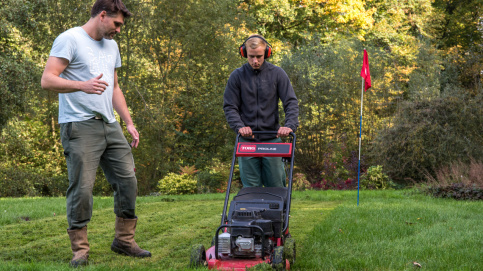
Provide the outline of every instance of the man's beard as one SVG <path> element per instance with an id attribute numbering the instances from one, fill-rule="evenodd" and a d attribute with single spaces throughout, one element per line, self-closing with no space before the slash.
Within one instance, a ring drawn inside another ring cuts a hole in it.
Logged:
<path id="1" fill-rule="evenodd" d="M 117 33 L 115 32 L 109 32 L 111 33 L 107 33 L 103 36 L 105 39 L 112 40 Z"/>

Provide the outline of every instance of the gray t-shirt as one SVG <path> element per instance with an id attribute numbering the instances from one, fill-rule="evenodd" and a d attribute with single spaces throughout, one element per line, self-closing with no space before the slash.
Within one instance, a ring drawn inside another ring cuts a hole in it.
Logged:
<path id="1" fill-rule="evenodd" d="M 81 81 L 86 81 L 103 74 L 102 80 L 106 81 L 109 85 L 101 95 L 95 94 L 90 94 L 80 91 L 69 93 L 59 93 L 59 123 L 82 121 L 92 118 L 98 115 L 102 116 L 105 122 L 112 123 L 116 121 L 113 110 L 112 101 L 115 69 L 121 67 L 121 60 L 118 45 L 114 40 L 102 39 L 100 42 L 93 39 L 80 27 L 76 27 L 66 31 L 58 36 L 54 42 L 49 56 L 63 58 L 69 61 L 69 63 L 65 70 L 59 76 L 68 80 Z"/>

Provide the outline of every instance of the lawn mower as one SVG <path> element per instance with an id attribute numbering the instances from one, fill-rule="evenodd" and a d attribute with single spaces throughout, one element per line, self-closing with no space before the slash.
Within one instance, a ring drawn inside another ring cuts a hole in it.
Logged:
<path id="1" fill-rule="evenodd" d="M 289 232 L 289 215 L 290 211 L 294 157 L 296 137 L 294 133 L 290 133 L 289 142 L 269 143 L 253 141 L 247 142 L 239 142 L 240 135 L 237 134 L 221 221 L 221 225 L 217 228 L 210 248 L 206 251 L 204 246 L 200 244 L 193 246 L 190 258 L 190 267 L 206 266 L 210 269 L 225 270 L 242 270 L 260 264 L 271 265 L 272 269 L 279 270 L 289 270 L 295 259 L 296 250 L 294 241 Z M 256 157 L 281 157 L 286 165 L 291 164 L 288 168 L 288 182 L 287 187 L 244 187 L 232 198 L 227 215 L 228 205 L 236 158 L 241 156 Z M 253 132 L 255 134 L 277 134 L 276 130 L 275 131 Z"/>

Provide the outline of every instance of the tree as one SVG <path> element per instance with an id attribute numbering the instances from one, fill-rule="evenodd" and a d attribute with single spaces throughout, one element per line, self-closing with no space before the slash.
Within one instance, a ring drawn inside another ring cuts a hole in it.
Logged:
<path id="1" fill-rule="evenodd" d="M 300 127 L 298 131 L 298 155 L 301 167 L 314 179 L 325 163 L 332 155 L 332 150 L 339 149 L 346 158 L 350 156 L 350 152 L 357 150 L 357 141 L 359 129 L 361 79 L 359 75 L 362 63 L 363 44 L 356 39 L 342 39 L 329 45 L 315 41 L 309 44 L 302 46 L 283 60 L 282 66 L 290 76 L 299 101 L 300 111 Z M 377 87 L 366 93 L 364 105 L 363 133 L 365 141 L 372 139 L 377 130 L 392 113 L 393 101 L 396 97 L 390 94 L 390 88 L 395 87 L 388 82 L 384 82 L 384 74 L 387 67 L 391 62 L 383 50 L 377 48 L 369 47 L 369 51 L 373 84 Z"/>
<path id="2" fill-rule="evenodd" d="M 33 29 L 39 24 L 34 20 L 29 20 L 31 16 L 35 17 L 36 12 L 38 8 L 42 7 L 42 3 L 7 0 L 0 3 L 0 109 L 0 131 L 11 117 L 20 114 L 29 108 L 28 103 L 32 102 L 32 99 L 35 88 L 31 83 L 40 78 L 39 75 L 39 69 L 35 62 L 35 52 L 31 47 L 34 43 L 27 37 L 23 33 L 31 34 Z"/>
<path id="3" fill-rule="evenodd" d="M 483 65 L 483 3 L 478 0 L 463 1 L 461 0 L 436 0 L 434 5 L 440 12 L 444 13 L 444 19 L 439 29 L 440 35 L 436 41 L 438 45 L 444 52 L 445 61 L 442 76 L 443 81 L 450 81 L 456 76 L 461 86 L 469 90 L 473 94 L 483 89 L 483 77 L 481 73 Z M 451 83 L 448 88 L 451 89 L 454 83 Z M 446 86 L 442 85 L 443 91 Z"/>
<path id="4" fill-rule="evenodd" d="M 138 3 L 132 2 L 126 4 L 135 15 L 127 24 L 119 40 L 123 57 L 123 66 L 120 70 L 120 84 L 124 91 L 135 122 L 140 131 L 143 142 L 139 150 L 133 151 L 136 157 L 139 178 L 151 182 L 148 187 L 155 187 L 157 181 L 169 171 L 177 171 L 180 165 L 196 165 L 199 169 L 208 166 L 213 157 L 227 152 L 225 146 L 233 134 L 227 128 L 222 109 L 224 87 L 229 74 L 235 66 L 241 63 L 237 51 L 239 41 L 243 32 L 243 15 L 238 16 L 235 3 L 227 0 L 223 1 L 195 0 L 191 1 L 159 1 Z"/>
<path id="5" fill-rule="evenodd" d="M 240 2 L 239 8 L 245 12 L 254 19 L 253 25 L 260 34 L 265 35 L 269 38 L 274 38 L 291 43 L 293 45 L 297 46 L 305 40 L 312 38 L 313 33 L 323 33 L 324 37 L 329 39 L 335 35 L 340 34 L 352 35 L 362 37 L 372 25 L 373 21 L 372 15 L 375 9 L 367 9 L 363 0 L 346 1 L 328 0 L 290 0 L 274 1 L 252 0 L 245 0 Z"/>

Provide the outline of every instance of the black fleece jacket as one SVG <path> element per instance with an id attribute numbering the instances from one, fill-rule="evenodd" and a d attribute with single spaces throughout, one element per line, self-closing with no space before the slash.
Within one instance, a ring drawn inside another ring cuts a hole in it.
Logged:
<path id="1" fill-rule="evenodd" d="M 299 124 L 298 117 L 299 112 L 298 101 L 288 77 L 283 69 L 265 61 L 258 70 L 253 69 L 247 62 L 241 67 L 232 72 L 227 83 L 224 94 L 224 104 L 223 108 L 229 126 L 237 133 L 240 128 L 248 126 L 254 131 L 277 131 L 280 127 L 278 102 L 279 98 L 282 102 L 285 114 L 285 127 L 289 127 L 295 132 Z"/>

